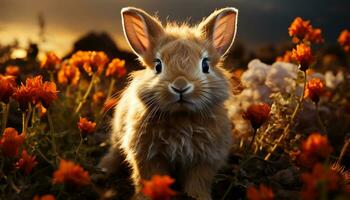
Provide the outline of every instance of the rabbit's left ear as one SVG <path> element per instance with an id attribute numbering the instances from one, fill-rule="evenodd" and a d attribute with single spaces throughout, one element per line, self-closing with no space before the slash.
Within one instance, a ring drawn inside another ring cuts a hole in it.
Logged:
<path id="1" fill-rule="evenodd" d="M 200 30 L 202 31 L 204 36 L 212 45 L 216 49 L 221 56 L 227 53 L 233 43 L 236 34 L 237 24 L 238 10 L 232 7 L 229 7 L 218 10 L 214 12 L 207 18 L 202 22 L 199 25 Z"/>

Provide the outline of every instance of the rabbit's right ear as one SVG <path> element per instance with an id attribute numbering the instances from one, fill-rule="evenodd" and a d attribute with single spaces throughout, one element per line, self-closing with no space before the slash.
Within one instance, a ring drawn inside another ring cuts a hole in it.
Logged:
<path id="1" fill-rule="evenodd" d="M 148 14 L 143 10 L 131 7 L 126 7 L 121 10 L 122 20 L 124 33 L 127 40 L 134 52 L 139 56 L 144 57 L 146 52 L 150 50 L 154 44 L 155 39 L 161 36 L 164 32 L 163 28 L 160 22 Z"/>

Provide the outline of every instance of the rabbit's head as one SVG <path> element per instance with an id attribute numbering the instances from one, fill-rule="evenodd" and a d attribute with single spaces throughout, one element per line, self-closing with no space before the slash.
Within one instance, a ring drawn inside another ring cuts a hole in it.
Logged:
<path id="1" fill-rule="evenodd" d="M 164 28 L 159 21 L 142 10 L 135 8 L 128 7 L 121 10 L 122 18 L 125 36 L 133 50 L 138 56 L 140 60 L 144 65 L 146 69 L 134 73 L 133 85 L 137 85 L 137 95 L 145 105 L 156 107 L 164 112 L 191 111 L 204 113 L 217 105 L 222 105 L 223 102 L 228 99 L 231 88 L 230 87 L 229 74 L 220 66 L 222 58 L 232 45 L 235 37 L 238 11 L 233 8 L 225 8 L 214 12 L 197 26 L 191 28 L 185 24 L 181 25 L 171 24 L 167 24 Z"/>

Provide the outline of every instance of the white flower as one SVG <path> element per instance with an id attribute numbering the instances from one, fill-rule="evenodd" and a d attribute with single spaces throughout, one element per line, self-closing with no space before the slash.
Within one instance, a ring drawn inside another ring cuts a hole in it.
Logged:
<path id="1" fill-rule="evenodd" d="M 344 73 L 341 71 L 339 71 L 335 76 L 332 71 L 327 71 L 324 76 L 325 80 L 326 86 L 332 89 L 335 89 L 340 83 L 344 81 Z"/>
<path id="2" fill-rule="evenodd" d="M 241 80 L 244 86 L 252 88 L 258 87 L 256 86 L 260 85 L 264 85 L 268 71 L 270 67 L 264 63 L 262 63 L 259 59 L 255 59 L 248 63 L 248 68 L 242 75 Z"/>
<path id="3" fill-rule="evenodd" d="M 295 90 L 296 83 L 295 81 L 297 78 L 298 69 L 297 65 L 289 63 L 283 62 L 276 62 L 271 66 L 266 78 L 266 85 L 274 92 L 290 93 L 291 92 Z"/>

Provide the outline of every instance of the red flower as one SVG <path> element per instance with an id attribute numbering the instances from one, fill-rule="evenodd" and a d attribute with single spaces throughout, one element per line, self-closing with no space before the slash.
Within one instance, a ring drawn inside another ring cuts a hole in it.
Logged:
<path id="1" fill-rule="evenodd" d="M 304 98 L 310 98 L 313 102 L 318 103 L 321 96 L 322 96 L 326 93 L 325 86 L 324 82 L 320 79 L 318 78 L 314 78 L 312 79 L 307 82 L 306 88 L 305 86 Z"/>
<path id="2" fill-rule="evenodd" d="M 53 177 L 53 184 L 65 183 L 72 184 L 79 187 L 79 186 L 83 186 L 88 185 L 91 183 L 91 179 L 87 171 L 84 170 L 81 166 L 70 161 L 62 160 L 61 159 L 59 168 L 54 172 Z"/>
<path id="3" fill-rule="evenodd" d="M 313 29 L 308 33 L 310 34 L 306 35 L 305 40 L 319 44 L 319 43 L 323 43 L 324 41 L 324 40 L 321 33 L 322 32 L 321 29 Z"/>
<path id="4" fill-rule="evenodd" d="M 338 42 L 343 48 L 345 52 L 348 52 L 350 49 L 350 31 L 348 30 L 343 30 L 340 34 L 338 38 Z"/>
<path id="5" fill-rule="evenodd" d="M 16 84 L 15 77 L 13 76 L 4 76 L 0 74 L 0 101 L 1 101 L 7 104 L 9 101 L 9 99 L 15 90 L 16 88 Z"/>
<path id="6" fill-rule="evenodd" d="M 10 76 L 14 76 L 16 77 L 20 75 L 20 68 L 18 66 L 14 66 L 10 65 L 6 67 L 5 75 Z"/>
<path id="7" fill-rule="evenodd" d="M 307 200 L 318 199 L 325 194 L 336 193 L 340 194 L 348 192 L 348 188 L 346 184 L 340 175 L 335 171 L 323 166 L 322 164 L 318 163 L 313 168 L 312 173 L 305 173 L 301 174 L 301 179 L 303 183 L 303 187 L 301 193 L 301 198 Z M 324 198 L 329 199 L 326 195 Z"/>
<path id="8" fill-rule="evenodd" d="M 113 108 L 117 105 L 118 101 L 118 99 L 114 98 L 109 98 L 111 99 L 107 99 L 104 104 L 103 111 L 106 112 Z"/>
<path id="9" fill-rule="evenodd" d="M 71 85 L 75 86 L 78 84 L 80 77 L 80 72 L 78 68 L 71 65 L 65 64 L 63 64 L 61 68 L 58 72 L 57 77 L 58 75 L 58 81 L 60 84 L 67 85 L 71 84 Z"/>
<path id="10" fill-rule="evenodd" d="M 19 104 L 20 108 L 23 112 L 27 110 L 28 108 L 28 104 L 33 102 L 34 101 L 33 98 L 35 94 L 31 89 L 27 87 L 22 83 L 22 85 L 16 89 L 16 90 L 12 96 Z"/>
<path id="11" fill-rule="evenodd" d="M 78 124 L 77 123 L 79 130 L 82 132 L 80 133 L 87 134 L 91 134 L 95 132 L 96 127 L 96 123 L 88 120 L 89 119 L 80 117 Z"/>
<path id="12" fill-rule="evenodd" d="M 47 194 L 48 195 L 44 195 L 40 197 L 39 195 L 34 196 L 33 200 L 56 200 L 56 199 L 53 195 Z"/>
<path id="13" fill-rule="evenodd" d="M 314 60 L 310 46 L 304 43 L 303 43 L 296 46 L 296 49 L 293 49 L 292 54 L 292 59 L 296 61 L 299 65 L 300 63 L 300 69 L 305 72 Z"/>
<path id="14" fill-rule="evenodd" d="M 292 38 L 293 36 L 293 42 L 295 43 L 299 43 L 300 41 L 307 42 L 321 43 L 324 41 L 323 40 L 320 29 L 313 29 L 312 24 L 311 26 L 310 21 L 306 21 L 299 17 L 296 17 L 288 29 L 289 30 L 289 34 Z"/>
<path id="15" fill-rule="evenodd" d="M 151 198 L 153 200 L 170 200 L 172 196 L 176 196 L 176 192 L 171 189 L 170 185 L 174 183 L 175 180 L 168 176 L 163 176 L 155 175 L 148 181 L 144 180 L 142 181 L 143 185 L 142 193 L 146 196 Z"/>
<path id="16" fill-rule="evenodd" d="M 24 136 L 23 135 L 19 135 L 17 131 L 13 128 L 6 128 L 0 140 L 0 149 L 3 155 L 7 157 L 11 157 L 19 155 L 18 154 L 19 149 L 22 145 L 24 140 Z"/>
<path id="17" fill-rule="evenodd" d="M 103 52 L 89 51 L 78 51 L 72 56 L 70 60 L 70 64 L 73 66 L 81 69 L 82 67 L 90 76 L 94 73 L 101 74 L 104 69 L 105 65 L 108 63 L 109 59 L 107 55 Z"/>
<path id="18" fill-rule="evenodd" d="M 306 140 L 302 141 L 300 154 L 298 158 L 299 161 L 302 166 L 310 168 L 312 167 L 317 163 L 326 160 L 330 155 L 332 151 L 332 148 L 329 143 L 328 140 L 327 136 L 324 136 L 319 133 L 311 133 Z"/>
<path id="19" fill-rule="evenodd" d="M 58 98 L 57 92 L 58 94 L 58 92 L 56 88 L 56 84 L 53 82 L 44 82 L 42 85 L 41 90 L 39 90 L 39 98 L 44 107 L 48 108 L 50 104 Z"/>
<path id="20" fill-rule="evenodd" d="M 300 17 L 296 17 L 288 29 L 289 33 L 290 36 L 293 37 L 293 41 L 298 42 L 298 41 L 303 39 L 309 33 L 312 28 L 310 24 L 310 21 L 305 21 Z"/>
<path id="21" fill-rule="evenodd" d="M 277 61 L 292 63 L 296 62 L 295 61 L 292 56 L 292 51 L 286 51 L 284 55 L 282 56 L 277 57 L 276 60 Z"/>
<path id="22" fill-rule="evenodd" d="M 242 69 L 237 69 L 233 71 L 233 75 L 238 78 L 240 79 L 242 75 L 244 72 L 244 70 Z"/>
<path id="23" fill-rule="evenodd" d="M 274 194 L 271 188 L 264 186 L 266 185 L 260 184 L 259 188 L 256 188 L 253 186 L 248 187 L 247 192 L 247 196 L 248 200 L 273 200 L 274 198 Z"/>
<path id="24" fill-rule="evenodd" d="M 102 91 L 98 91 L 94 93 L 92 99 L 93 99 L 93 103 L 98 104 L 102 104 L 106 98 L 106 94 Z"/>
<path id="25" fill-rule="evenodd" d="M 243 114 L 243 118 L 250 121 L 252 126 L 255 130 L 257 129 L 268 119 L 270 111 L 270 107 L 268 104 L 264 103 L 260 103 L 258 104 L 253 104 L 248 107 L 247 111 Z"/>
<path id="26" fill-rule="evenodd" d="M 37 164 L 36 157 L 34 156 L 29 155 L 26 150 L 23 150 L 22 153 L 21 157 L 17 163 L 15 165 L 16 169 L 20 169 L 24 170 L 25 174 L 28 175 Z"/>
<path id="27" fill-rule="evenodd" d="M 110 62 L 106 71 L 106 77 L 120 78 L 126 74 L 125 61 L 118 58 L 115 58 Z"/>
<path id="28" fill-rule="evenodd" d="M 56 54 L 52 52 L 48 52 L 45 57 L 41 62 L 40 68 L 41 67 L 42 69 L 46 69 L 50 71 L 54 71 L 58 69 L 58 65 L 60 64 L 61 60 Z"/>
<path id="29" fill-rule="evenodd" d="M 43 82 L 42 77 L 43 76 L 37 76 L 35 77 L 26 79 L 26 84 L 21 83 L 23 84 L 13 93 L 13 98 L 17 100 L 20 105 L 21 110 L 24 111 L 27 109 L 29 103 L 36 104 L 40 103 L 47 108 L 52 102 L 58 98 L 57 94 L 58 92 L 56 88 L 56 84 L 53 82 L 46 82 L 48 81 Z"/>

